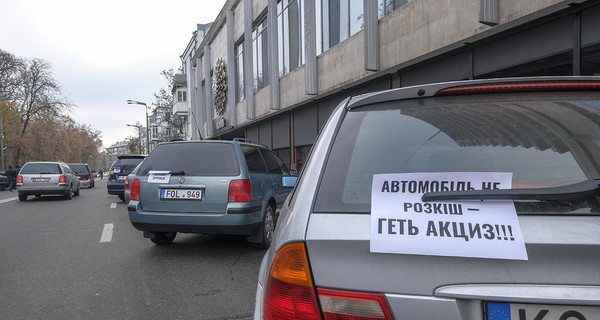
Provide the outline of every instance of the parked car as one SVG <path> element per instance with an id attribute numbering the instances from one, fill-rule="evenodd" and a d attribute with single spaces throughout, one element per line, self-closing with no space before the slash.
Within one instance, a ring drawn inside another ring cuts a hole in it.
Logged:
<path id="1" fill-rule="evenodd" d="M 292 193 L 284 205 L 271 247 L 267 250 L 259 271 L 254 319 L 261 319 L 520 319 L 600 319 L 600 199 L 600 76 L 482 80 L 414 86 L 347 98 L 335 109 L 320 135 Z"/>
<path id="2" fill-rule="evenodd" d="M 146 158 L 146 155 L 121 155 L 113 162 L 109 170 L 107 185 L 108 194 L 116 195 L 123 201 L 125 201 L 124 192 L 124 185 L 126 177 L 131 173 L 136 166 Z"/>
<path id="3" fill-rule="evenodd" d="M 80 184 L 78 176 L 77 177 L 68 165 L 62 162 L 27 162 L 21 169 L 17 178 L 17 187 L 19 200 L 26 201 L 29 195 L 33 195 L 37 197 L 44 195 L 64 195 L 65 199 L 70 200 L 74 196 L 79 196 L 80 192 Z"/>
<path id="4" fill-rule="evenodd" d="M 155 244 L 170 244 L 178 232 L 188 233 L 246 235 L 249 242 L 259 247 L 268 247 L 271 241 L 279 208 L 291 189 L 283 186 L 282 179 L 292 174 L 283 162 L 277 157 L 273 151 L 262 145 L 239 139 L 231 141 L 192 141 L 163 143 L 156 147 L 139 168 L 137 173 L 130 182 L 131 194 L 128 210 L 131 223 Z"/>
<path id="5" fill-rule="evenodd" d="M 67 165 L 69 165 L 69 166 L 79 178 L 80 180 L 81 187 L 89 188 L 93 188 L 95 185 L 95 180 L 91 170 L 88 164 L 86 163 L 72 163 Z"/>
<path id="6" fill-rule="evenodd" d="M 0 170 L 0 191 L 4 191 L 3 190 L 8 188 L 9 187 L 9 183 L 8 179 L 6 175 L 6 171 L 2 170 L 1 172 Z"/>

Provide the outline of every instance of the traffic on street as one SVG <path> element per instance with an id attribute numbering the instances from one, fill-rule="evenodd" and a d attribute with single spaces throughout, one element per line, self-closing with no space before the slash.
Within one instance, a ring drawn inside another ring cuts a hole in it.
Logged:
<path id="1" fill-rule="evenodd" d="M 0 251 L 2 255 L 0 271 L 0 307 L 3 319 L 216 319 L 252 319 L 256 286 L 256 276 L 265 250 L 255 248 L 242 237 L 180 234 L 176 243 L 169 246 L 157 246 L 139 236 L 139 231 L 133 228 L 128 218 L 126 204 L 116 196 L 107 194 L 106 179 L 96 178 L 94 188 L 80 190 L 80 196 L 67 200 L 62 196 L 31 197 L 26 201 L 18 201 L 17 192 L 0 191 Z"/>

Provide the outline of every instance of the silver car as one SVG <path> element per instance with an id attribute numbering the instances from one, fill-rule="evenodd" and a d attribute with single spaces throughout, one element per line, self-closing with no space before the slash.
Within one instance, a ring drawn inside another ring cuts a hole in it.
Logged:
<path id="1" fill-rule="evenodd" d="M 67 164 L 60 162 L 27 162 L 21 169 L 18 176 L 17 181 L 18 196 L 20 201 L 26 201 L 29 195 L 33 195 L 37 197 L 44 195 L 64 195 L 65 199 L 70 200 L 74 196 L 80 195 L 80 182 L 78 177 Z"/>
<path id="2" fill-rule="evenodd" d="M 372 319 L 449 320 L 600 319 L 600 80 L 600 76 L 482 80 L 414 86 L 347 98 L 337 107 L 321 132 L 294 190 L 283 206 L 273 241 L 262 262 L 259 273 L 254 319 Z"/>

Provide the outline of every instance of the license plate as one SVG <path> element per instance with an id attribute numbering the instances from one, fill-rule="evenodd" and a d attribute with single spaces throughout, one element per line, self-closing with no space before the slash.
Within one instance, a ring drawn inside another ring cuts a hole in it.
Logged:
<path id="1" fill-rule="evenodd" d="M 181 199 L 198 200 L 202 200 L 202 190 L 198 189 L 161 189 L 160 198 L 163 199 Z"/>
<path id="2" fill-rule="evenodd" d="M 32 181 L 35 182 L 49 182 L 50 180 L 50 178 L 32 178 Z"/>
<path id="3" fill-rule="evenodd" d="M 564 319 L 575 320 L 593 320 L 600 319 L 600 307 L 584 306 L 558 305 L 519 304 L 511 303 L 487 303 L 486 320 L 560 320 Z"/>
<path id="4" fill-rule="evenodd" d="M 118 180 L 126 180 L 126 177 L 128 176 L 120 176 L 119 175 Z"/>

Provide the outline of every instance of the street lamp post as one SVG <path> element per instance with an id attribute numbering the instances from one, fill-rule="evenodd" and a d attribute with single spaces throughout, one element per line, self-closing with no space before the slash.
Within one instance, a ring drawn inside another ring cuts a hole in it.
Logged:
<path id="1" fill-rule="evenodd" d="M 146 114 L 146 123 L 147 149 L 147 154 L 151 153 L 150 152 L 150 144 L 149 129 L 148 114 L 147 109 L 148 111 L 148 107 L 146 103 L 134 100 L 127 100 L 127 104 L 135 104 L 144 105 Z"/>
<path id="2" fill-rule="evenodd" d="M 141 146 L 142 146 L 141 137 L 141 131 L 142 125 L 138 125 L 126 124 L 128 126 L 132 127 L 136 127 L 138 130 L 138 154 L 140 154 Z"/>

